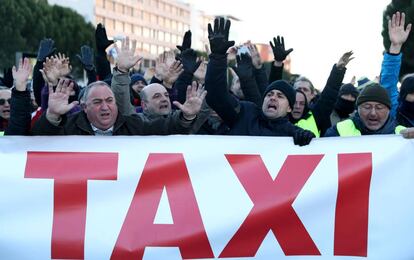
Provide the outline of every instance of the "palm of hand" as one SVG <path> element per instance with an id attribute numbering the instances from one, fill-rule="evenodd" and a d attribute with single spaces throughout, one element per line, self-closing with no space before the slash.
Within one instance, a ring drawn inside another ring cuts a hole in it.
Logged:
<path id="1" fill-rule="evenodd" d="M 68 112 L 70 109 L 68 102 L 68 94 L 61 92 L 54 92 L 49 95 L 48 106 L 52 113 L 62 115 Z"/>
<path id="2" fill-rule="evenodd" d="M 390 35 L 389 33 L 390 41 L 393 43 L 398 44 L 402 44 L 407 40 L 409 33 L 406 32 L 403 27 L 395 27 L 390 30 Z"/>
<path id="3" fill-rule="evenodd" d="M 206 74 L 207 64 L 204 62 L 202 62 L 196 71 L 195 70 L 194 77 L 196 77 L 198 79 L 202 80 L 204 79 Z"/>
<path id="4" fill-rule="evenodd" d="M 184 114 L 193 115 L 197 114 L 202 104 L 202 99 L 198 96 L 193 96 L 188 98 L 187 99 L 185 103 L 184 103 L 182 108 L 181 109 L 181 110 Z"/>

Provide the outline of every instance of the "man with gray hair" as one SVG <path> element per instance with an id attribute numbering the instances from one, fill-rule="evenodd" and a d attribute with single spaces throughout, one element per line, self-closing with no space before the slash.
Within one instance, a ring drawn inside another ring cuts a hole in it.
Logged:
<path id="1" fill-rule="evenodd" d="M 140 117 L 134 116 L 124 116 L 118 112 L 118 109 L 114 95 L 109 85 L 101 81 L 95 82 L 87 86 L 83 98 L 82 106 L 83 110 L 77 114 L 67 117 L 66 113 L 79 103 L 75 101 L 69 104 L 68 99 L 73 87 L 73 83 L 68 80 L 61 80 L 55 90 L 49 86 L 49 103 L 47 112 L 37 121 L 32 130 L 32 135 L 152 135 L 183 134 L 188 133 L 196 116 L 200 110 L 203 99 L 205 98 L 206 92 L 193 87 L 188 92 L 185 104 L 176 104 L 181 111 L 170 116 L 166 117 L 162 117 L 152 120 L 145 120 Z"/>

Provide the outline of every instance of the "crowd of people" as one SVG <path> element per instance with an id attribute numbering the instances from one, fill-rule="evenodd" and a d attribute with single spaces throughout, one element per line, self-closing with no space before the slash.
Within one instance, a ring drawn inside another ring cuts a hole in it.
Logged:
<path id="1" fill-rule="evenodd" d="M 396 12 L 389 21 L 388 30 L 391 46 L 384 54 L 378 82 L 366 80 L 365 84 L 343 83 L 346 68 L 353 58 L 353 51 L 344 53 L 333 66 L 324 88 L 319 92 L 304 75 L 290 81 L 282 80 L 285 59 L 294 50 L 285 48 L 284 37 L 277 36 L 269 43 L 275 56 L 268 74 L 256 47 L 250 42 L 237 46 L 229 38 L 231 22 L 223 18 L 216 18 L 213 25 L 208 24 L 209 46 L 208 60 L 199 56 L 191 47 L 191 31 L 186 31 L 182 43 L 176 50 L 166 51 L 158 57 L 150 78 L 137 72 L 136 68 L 142 58 L 136 54 L 136 41 L 125 38 L 119 48 L 107 37 L 105 28 L 99 23 L 95 32 L 96 52 L 89 46 L 83 46 L 78 57 L 88 77 L 87 87 L 80 87 L 71 75 L 70 61 L 64 54 L 56 53 L 53 39 L 43 39 L 40 44 L 34 69 L 26 57 L 0 80 L 0 131 L 6 135 L 165 135 L 174 134 L 280 136 L 292 137 L 295 144 L 302 146 L 309 144 L 313 138 L 386 134 L 400 134 L 406 138 L 414 138 L 414 73 L 399 77 L 402 56 L 401 49 L 411 30 L 411 24 L 405 25 L 405 14 Z M 117 52 L 116 65 L 112 70 L 105 50 L 112 44 Z M 401 79 L 400 91 L 397 86 Z"/>

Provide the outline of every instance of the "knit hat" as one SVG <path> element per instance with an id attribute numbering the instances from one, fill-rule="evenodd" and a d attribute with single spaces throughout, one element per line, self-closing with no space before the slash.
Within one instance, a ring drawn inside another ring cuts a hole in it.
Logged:
<path id="1" fill-rule="evenodd" d="M 377 102 L 383 104 L 389 108 L 390 110 L 391 108 L 391 101 L 389 96 L 386 90 L 377 83 L 372 83 L 364 88 L 360 94 L 357 100 L 357 106 L 358 106 L 365 102 L 371 102 L 369 101 Z"/>
<path id="2" fill-rule="evenodd" d="M 286 97 L 288 100 L 290 108 L 293 109 L 295 103 L 296 97 L 296 92 L 292 86 L 286 81 L 282 80 L 278 80 L 273 82 L 265 89 L 264 95 L 265 97 L 267 93 L 273 90 L 278 90 L 282 92 Z"/>
<path id="3" fill-rule="evenodd" d="M 405 100 L 406 96 L 409 94 L 414 93 L 414 76 L 411 76 L 404 79 L 400 88 L 399 100 L 401 101 Z"/>
<path id="4" fill-rule="evenodd" d="M 359 93 L 359 91 L 352 84 L 348 83 L 343 85 L 342 85 L 339 91 L 338 95 L 339 97 L 343 95 L 347 95 L 349 94 L 356 98 L 358 97 Z"/>
<path id="5" fill-rule="evenodd" d="M 137 73 L 136 73 L 132 75 L 131 78 L 130 86 L 133 86 L 136 82 L 141 81 L 143 81 L 145 85 L 148 85 L 147 82 L 141 74 Z"/>
<path id="6" fill-rule="evenodd" d="M 357 88 L 360 92 L 361 91 L 367 86 L 373 83 L 375 83 L 368 78 L 366 77 L 361 77 L 361 78 L 357 80 L 357 86 L 358 84 Z"/>

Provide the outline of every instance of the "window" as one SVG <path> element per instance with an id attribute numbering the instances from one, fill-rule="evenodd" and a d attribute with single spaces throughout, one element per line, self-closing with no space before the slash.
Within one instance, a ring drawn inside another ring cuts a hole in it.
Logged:
<path id="1" fill-rule="evenodd" d="M 170 33 L 165 33 L 165 42 L 170 42 L 171 41 L 171 37 Z"/>
<path id="2" fill-rule="evenodd" d="M 159 31 L 158 34 L 158 40 L 160 41 L 164 41 L 164 32 L 163 31 Z"/>
<path id="3" fill-rule="evenodd" d="M 143 43 L 143 51 L 148 53 L 150 50 L 150 45 L 147 43 Z"/>
<path id="4" fill-rule="evenodd" d="M 157 24 L 157 16 L 155 14 L 151 14 L 151 23 L 153 24 Z"/>
<path id="5" fill-rule="evenodd" d="M 157 53 L 157 47 L 158 46 L 154 45 L 149 46 L 152 47 L 150 49 L 150 53 L 156 55 Z"/>
<path id="6" fill-rule="evenodd" d="M 142 36 L 143 34 L 142 27 L 138 26 L 134 26 L 134 33 L 139 36 Z"/>
<path id="7" fill-rule="evenodd" d="M 143 35 L 145 38 L 149 38 L 150 37 L 150 33 L 148 28 L 143 28 Z"/>

